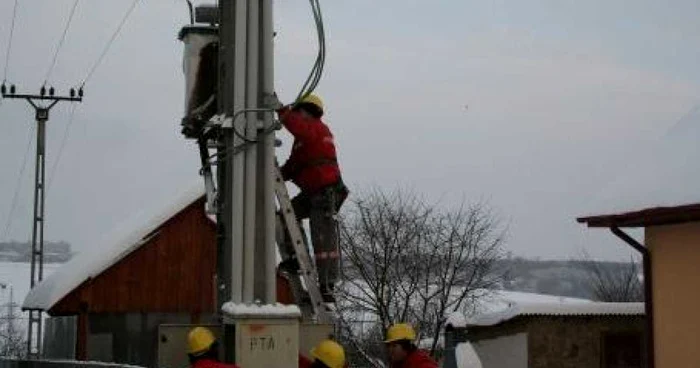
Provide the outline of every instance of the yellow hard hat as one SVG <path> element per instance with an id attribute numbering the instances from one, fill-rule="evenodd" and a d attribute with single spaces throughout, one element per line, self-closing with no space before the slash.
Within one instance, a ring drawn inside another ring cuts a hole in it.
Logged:
<path id="1" fill-rule="evenodd" d="M 416 332 L 410 324 L 404 323 L 399 323 L 392 326 L 388 329 L 386 338 L 385 343 L 389 343 L 401 340 L 405 340 L 414 341 L 416 338 Z"/>
<path id="2" fill-rule="evenodd" d="M 206 328 L 202 327 L 196 327 L 189 332 L 188 337 L 188 353 L 192 355 L 199 355 L 208 351 L 214 343 L 216 339 L 212 331 Z"/>
<path id="3" fill-rule="evenodd" d="M 343 368 L 345 365 L 345 353 L 343 347 L 335 341 L 328 339 L 322 341 L 310 351 L 312 357 L 320 361 L 330 368 Z"/>
<path id="4" fill-rule="evenodd" d="M 321 110 L 322 114 L 325 110 L 324 105 L 322 99 L 318 96 L 314 94 L 309 94 L 303 98 L 298 102 L 301 103 L 308 103 L 313 105 L 317 107 Z"/>

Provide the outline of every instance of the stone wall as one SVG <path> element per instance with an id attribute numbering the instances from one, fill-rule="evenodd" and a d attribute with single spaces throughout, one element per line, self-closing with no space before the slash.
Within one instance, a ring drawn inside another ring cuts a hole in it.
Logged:
<path id="1" fill-rule="evenodd" d="M 465 334 L 466 339 L 478 345 L 479 341 L 493 340 L 506 336 L 512 336 L 523 333 L 527 333 L 527 368 L 606 368 L 629 367 L 629 365 L 603 365 L 605 350 L 603 341 L 606 335 L 619 334 L 625 334 L 637 337 L 643 342 L 643 333 L 646 319 L 642 316 L 521 316 L 496 326 L 472 327 Z M 618 352 L 612 350 L 607 352 L 615 356 Z M 483 368 L 491 368 L 485 364 Z"/>
<path id="2" fill-rule="evenodd" d="M 637 333 L 641 339 L 643 335 L 644 325 L 644 317 L 631 316 L 625 317 L 615 316 L 607 317 L 540 317 L 532 318 L 528 324 L 528 368 L 599 368 L 603 366 L 603 338 L 606 334 Z"/>

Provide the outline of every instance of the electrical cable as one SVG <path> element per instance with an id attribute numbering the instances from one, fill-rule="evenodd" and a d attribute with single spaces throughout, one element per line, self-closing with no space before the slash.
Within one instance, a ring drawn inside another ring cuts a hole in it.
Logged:
<path id="1" fill-rule="evenodd" d="M 139 0 L 134 0 L 129 8 L 121 20 L 118 26 L 100 55 L 96 61 L 90 69 L 85 78 L 81 84 L 81 88 L 87 83 L 94 73 L 97 68 L 101 63 L 114 42 L 118 35 L 121 31 L 127 20 L 132 13 L 136 6 Z"/>
<path id="2" fill-rule="evenodd" d="M 320 4 L 317 0 L 309 0 L 312 10 L 314 20 L 316 27 L 319 46 L 318 53 L 315 62 L 294 103 L 295 104 L 313 92 L 314 92 L 320 81 L 325 64 L 326 51 L 325 36 L 325 32 Z"/>
<path id="3" fill-rule="evenodd" d="M 18 0 L 14 1 L 13 11 L 10 30 L 8 41 L 8 45 L 7 47 L 5 61 L 3 77 L 3 84 L 7 79 L 7 75 L 10 58 L 11 51 L 16 17 L 18 4 Z"/>
<path id="4" fill-rule="evenodd" d="M 65 25 L 62 34 L 61 38 L 60 38 L 53 56 L 53 58 L 44 80 L 44 85 L 46 85 L 56 64 L 58 55 L 62 47 L 66 37 L 69 28 L 74 16 L 79 0 L 74 0 L 74 2 Z"/>
<path id="5" fill-rule="evenodd" d="M 189 12 L 190 24 L 194 24 L 195 23 L 194 14 L 193 4 L 192 4 L 191 0 L 186 0 L 186 4 L 187 2 Z"/>
<path id="6" fill-rule="evenodd" d="M 314 92 L 320 81 L 325 64 L 326 53 L 325 32 L 319 0 L 309 0 L 312 10 L 319 46 L 317 55 L 308 77 L 304 83 L 293 105 L 297 104 L 301 99 Z M 207 158 L 208 161 L 214 158 L 222 159 L 231 154 L 236 154 L 242 152 L 247 145 L 257 143 L 259 139 L 250 139 L 236 128 L 235 121 L 241 114 L 249 112 L 272 112 L 276 109 L 268 108 L 260 109 L 247 109 L 241 110 L 233 114 L 232 119 L 232 128 L 235 135 L 241 139 L 243 143 L 212 155 Z M 263 136 L 280 128 L 278 124 L 274 124 L 262 132 Z M 216 160 L 203 166 L 200 170 L 200 173 L 215 164 Z M 246 124 L 251 123 L 246 120 Z"/>
<path id="7" fill-rule="evenodd" d="M 73 103 L 71 109 L 68 122 L 65 129 L 57 154 L 56 159 L 53 164 L 48 178 L 46 192 L 47 196 L 52 185 L 54 176 L 60 160 L 62 156 L 63 151 L 69 135 L 71 126 L 74 120 L 77 104 Z"/>
<path id="8" fill-rule="evenodd" d="M 3 233 L 2 239 L 7 241 L 7 236 L 13 220 L 14 218 L 14 213 L 16 209 L 19 192 L 21 188 L 21 184 L 23 177 L 24 172 L 26 168 L 27 160 L 29 153 L 30 149 L 32 145 L 35 126 L 36 125 L 32 124 L 30 130 L 29 137 L 27 145 L 22 162 L 18 176 L 13 197 Z"/>

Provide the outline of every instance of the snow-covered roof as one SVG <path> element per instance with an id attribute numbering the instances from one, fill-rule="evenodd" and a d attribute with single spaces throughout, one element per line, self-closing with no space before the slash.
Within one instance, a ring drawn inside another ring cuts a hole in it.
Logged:
<path id="1" fill-rule="evenodd" d="M 47 310 L 51 308 L 65 296 L 84 282 L 98 275 L 137 249 L 148 240 L 148 236 L 156 230 L 165 222 L 194 202 L 205 194 L 202 182 L 199 180 L 178 196 L 169 198 L 167 205 L 149 210 L 143 210 L 118 226 L 100 241 L 95 243 L 97 246 L 84 251 L 79 254 L 33 288 L 24 300 L 23 309 L 32 309 Z"/>
<path id="2" fill-rule="evenodd" d="M 472 326 L 492 326 L 512 319 L 519 316 L 599 316 L 618 315 L 623 316 L 640 315 L 644 315 L 644 303 L 613 303 L 591 302 L 589 303 L 542 303 L 514 305 L 507 309 L 502 311 L 477 315 L 467 320 L 467 325 Z"/>
<path id="3" fill-rule="evenodd" d="M 591 205 L 583 211 L 586 216 L 619 214 L 655 208 L 664 208 L 695 204 L 700 204 L 700 165 L 697 164 L 700 160 L 700 105 L 681 119 L 664 137 L 654 144 L 640 147 L 633 158 L 627 163 L 620 175 L 591 198 Z"/>
<path id="4" fill-rule="evenodd" d="M 470 320 L 477 316 L 503 312 L 517 305 L 523 306 L 528 305 L 541 305 L 545 304 L 560 305 L 564 305 L 586 303 L 592 303 L 592 300 L 543 294 L 524 292 L 500 290 L 480 290 L 478 298 L 475 302 L 474 310 L 469 313 L 457 312 L 452 313 L 447 317 L 446 326 L 451 326 L 455 328 L 461 328 L 466 327 Z"/>

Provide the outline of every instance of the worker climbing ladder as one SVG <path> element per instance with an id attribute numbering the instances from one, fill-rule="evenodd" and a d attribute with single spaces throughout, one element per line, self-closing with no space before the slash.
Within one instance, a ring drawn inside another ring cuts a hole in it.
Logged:
<path id="1" fill-rule="evenodd" d="M 282 263 L 295 258 L 300 268 L 296 272 L 287 270 L 283 271 L 289 282 L 296 301 L 306 316 L 310 316 L 318 322 L 325 323 L 330 323 L 331 319 L 322 297 L 319 285 L 317 272 L 309 254 L 308 245 L 300 224 L 297 220 L 290 197 L 277 162 L 275 166 L 274 191 L 279 203 L 277 242 Z M 289 241 L 284 240 L 285 235 L 289 237 Z M 302 283 L 302 278 L 306 289 L 305 293 Z M 309 302 L 311 309 L 307 308 Z M 307 295 L 310 300 L 306 301 Z"/>

